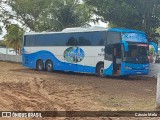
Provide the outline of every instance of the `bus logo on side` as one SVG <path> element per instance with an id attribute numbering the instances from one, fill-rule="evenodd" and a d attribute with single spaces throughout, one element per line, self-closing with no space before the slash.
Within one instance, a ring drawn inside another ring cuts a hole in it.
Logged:
<path id="1" fill-rule="evenodd" d="M 85 55 L 83 50 L 79 47 L 71 47 L 67 48 L 64 52 L 64 56 L 63 54 L 65 60 L 68 62 L 73 63 L 81 62 L 84 58 Z"/>

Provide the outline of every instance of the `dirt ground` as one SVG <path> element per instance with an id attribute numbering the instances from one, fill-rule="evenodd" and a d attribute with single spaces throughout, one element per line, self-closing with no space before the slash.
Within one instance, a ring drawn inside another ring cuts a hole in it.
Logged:
<path id="1" fill-rule="evenodd" d="M 121 111 L 119 110 L 128 111 L 151 111 L 156 110 L 156 106 L 155 102 L 156 96 L 156 79 L 143 76 L 136 77 L 134 76 L 124 79 L 116 77 L 112 78 L 108 77 L 104 78 L 100 78 L 94 75 L 82 74 L 67 72 L 53 72 L 49 73 L 44 71 L 41 72 L 23 67 L 21 64 L 6 62 L 0 62 L 0 111 Z M 124 118 L 98 118 L 100 119 L 113 120 L 111 119 L 123 120 Z M 92 118 L 80 118 L 89 120 Z M 153 120 L 158 118 L 147 118 Z M 142 118 L 132 118 L 138 120 Z M 71 118 L 63 118 L 66 119 L 71 119 Z M 98 119 L 97 117 L 92 119 Z M 44 118 L 47 119 L 52 119 L 50 118 Z M 127 120 L 130 118 L 125 118 Z M 79 118 L 72 118 L 75 119 Z"/>

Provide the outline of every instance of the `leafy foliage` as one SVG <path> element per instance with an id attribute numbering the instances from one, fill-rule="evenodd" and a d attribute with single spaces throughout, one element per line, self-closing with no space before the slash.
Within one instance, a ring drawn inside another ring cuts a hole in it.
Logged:
<path id="1" fill-rule="evenodd" d="M 0 43 L 0 47 L 6 47 L 6 46 L 3 40 L 1 40 Z"/>
<path id="2" fill-rule="evenodd" d="M 21 54 L 21 50 L 22 40 L 24 32 L 19 26 L 15 24 L 10 24 L 12 25 L 8 25 L 6 26 L 7 32 L 7 33 L 4 37 L 4 44 L 8 47 L 12 48 L 19 54 Z"/>
<path id="3" fill-rule="evenodd" d="M 156 30 L 156 28 L 160 27 L 160 1 L 158 0 L 84 0 L 86 4 L 88 4 L 94 7 L 94 13 L 98 15 L 103 17 L 104 21 L 109 21 L 110 25 L 110 26 L 119 27 L 124 27 L 129 28 L 142 30 L 145 31 L 150 37 Z"/>
<path id="4" fill-rule="evenodd" d="M 40 32 L 43 31 L 58 31 L 63 29 L 67 27 L 73 27 L 87 25 L 87 24 L 90 19 L 92 15 L 92 11 L 84 4 L 80 4 L 78 0 L 46 0 L 48 1 L 42 0 L 1 0 L 0 3 L 0 22 L 4 24 L 0 28 L 1 28 L 2 27 L 6 26 L 7 34 L 4 38 L 4 43 L 8 47 L 14 48 L 17 52 L 18 53 L 20 53 L 21 49 L 22 36 L 24 32 L 23 29 L 29 28 L 32 31 Z M 15 20 L 20 23 L 22 28 L 21 29 L 18 25 L 12 24 L 14 20 Z M 8 5 L 6 10 L 4 6 L 4 5 Z M 0 33 L 2 32 L 1 29 L 0 29 Z"/>
<path id="5" fill-rule="evenodd" d="M 67 27 L 73 27 L 86 25 L 89 20 L 90 20 L 91 16 L 91 12 L 85 4 L 80 4 L 78 1 L 80 0 L 46 0 L 48 1 L 40 0 L 8 0 L 8 2 L 7 4 L 11 6 L 13 11 L 15 11 L 16 14 L 13 17 L 24 25 L 31 29 L 33 31 L 51 31 L 55 30 L 58 31 L 63 29 Z"/>

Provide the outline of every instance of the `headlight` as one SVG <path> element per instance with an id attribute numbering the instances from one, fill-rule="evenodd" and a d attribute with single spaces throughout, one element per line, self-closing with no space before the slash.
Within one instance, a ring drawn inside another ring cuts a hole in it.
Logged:
<path id="1" fill-rule="evenodd" d="M 130 69 L 131 70 L 133 68 L 126 66 L 125 65 L 125 69 Z"/>

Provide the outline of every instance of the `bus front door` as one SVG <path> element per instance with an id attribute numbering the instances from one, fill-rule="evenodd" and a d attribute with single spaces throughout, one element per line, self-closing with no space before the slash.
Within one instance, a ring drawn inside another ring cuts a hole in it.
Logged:
<path id="1" fill-rule="evenodd" d="M 113 74 L 113 45 L 106 45 L 105 47 L 105 51 L 104 64 L 104 75 L 107 75 L 112 76 Z"/>
<path id="2" fill-rule="evenodd" d="M 120 75 L 121 64 L 122 60 L 121 55 L 122 57 L 121 52 L 121 44 L 117 44 L 113 45 L 113 75 Z"/>
<path id="3" fill-rule="evenodd" d="M 107 75 L 120 75 L 121 63 L 122 62 L 121 55 L 122 57 L 121 52 L 121 44 L 112 44 L 114 45 L 109 45 L 105 46 L 105 54 L 104 69 L 104 74 Z"/>

